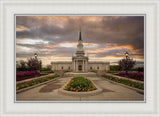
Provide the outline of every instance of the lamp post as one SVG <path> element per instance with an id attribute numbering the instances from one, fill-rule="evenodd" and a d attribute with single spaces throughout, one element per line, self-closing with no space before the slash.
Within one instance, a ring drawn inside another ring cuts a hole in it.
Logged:
<path id="1" fill-rule="evenodd" d="M 126 59 L 126 68 L 125 66 L 126 71 L 126 75 L 127 77 L 127 73 L 128 63 L 128 57 L 129 53 L 127 52 L 125 53 Z"/>
<path id="2" fill-rule="evenodd" d="M 37 61 L 38 62 L 37 58 L 38 54 L 36 53 L 34 54 L 35 58 L 35 63 L 36 61 L 35 66 L 35 78 L 37 75 L 37 67 L 36 69 L 37 65 Z"/>
<path id="3" fill-rule="evenodd" d="M 34 54 L 35 58 L 36 60 L 38 55 L 37 53 L 36 53 Z"/>

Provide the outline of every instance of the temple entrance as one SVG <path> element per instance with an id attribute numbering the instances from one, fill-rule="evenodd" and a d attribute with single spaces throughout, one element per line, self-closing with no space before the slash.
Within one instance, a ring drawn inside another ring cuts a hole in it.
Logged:
<path id="1" fill-rule="evenodd" d="M 78 70 L 81 71 L 82 71 L 82 65 L 79 65 Z"/>

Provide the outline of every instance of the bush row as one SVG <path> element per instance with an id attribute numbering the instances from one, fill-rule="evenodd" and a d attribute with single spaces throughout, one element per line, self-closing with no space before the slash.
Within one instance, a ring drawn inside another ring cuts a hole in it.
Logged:
<path id="1" fill-rule="evenodd" d="M 17 72 L 16 75 L 18 77 L 22 77 L 35 75 L 37 74 L 38 76 L 40 73 L 40 71 L 26 71 L 22 72 Z"/>
<path id="2" fill-rule="evenodd" d="M 138 80 L 144 81 L 144 73 L 142 72 L 127 72 L 127 76 L 130 78 Z M 119 74 L 121 76 L 126 76 L 126 72 L 124 71 L 120 71 Z"/>

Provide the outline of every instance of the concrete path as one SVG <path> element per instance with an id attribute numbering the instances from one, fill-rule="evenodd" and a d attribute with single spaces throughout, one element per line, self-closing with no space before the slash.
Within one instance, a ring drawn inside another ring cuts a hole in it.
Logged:
<path id="1" fill-rule="evenodd" d="M 66 83 L 68 82 L 68 80 L 72 77 L 65 77 L 63 78 L 57 78 L 53 81 L 47 84 L 42 85 L 26 91 L 16 94 L 16 100 L 19 101 L 143 101 L 144 99 L 144 94 L 142 94 L 136 91 L 120 85 L 116 83 L 113 83 L 109 81 L 104 78 L 96 77 L 87 77 L 98 86 L 103 89 L 103 92 L 97 95 L 84 97 L 77 97 L 69 96 L 62 94 L 59 93 L 58 90 L 61 87 Z"/>

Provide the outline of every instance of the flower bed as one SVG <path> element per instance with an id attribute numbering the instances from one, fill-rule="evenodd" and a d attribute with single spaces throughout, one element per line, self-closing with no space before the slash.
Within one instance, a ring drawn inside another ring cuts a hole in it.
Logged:
<path id="1" fill-rule="evenodd" d="M 79 92 L 83 92 L 95 90 L 97 89 L 94 85 L 89 79 L 82 77 L 75 77 L 73 78 L 72 78 L 68 84 L 64 87 L 64 90 L 71 91 Z"/>
<path id="2" fill-rule="evenodd" d="M 41 83 L 55 78 L 59 76 L 57 75 L 55 75 L 51 77 L 41 78 L 38 79 L 25 82 L 24 83 L 16 84 L 16 90 L 20 90 L 20 89 L 24 88 L 35 85 L 39 83 Z"/>
<path id="3" fill-rule="evenodd" d="M 138 88 L 144 90 L 144 83 L 140 83 L 132 81 L 133 80 L 128 80 L 122 79 L 115 77 L 106 75 L 102 76 L 105 77 L 107 79 L 120 83 L 133 87 Z"/>
<path id="4" fill-rule="evenodd" d="M 144 81 L 144 73 L 142 72 L 127 72 L 127 76 L 130 78 L 138 80 Z M 117 74 L 121 76 L 126 76 L 126 72 L 125 71 L 121 71 Z"/>
<path id="5" fill-rule="evenodd" d="M 37 74 L 38 76 L 40 73 L 40 71 L 24 71 L 22 72 L 18 72 L 16 73 L 16 77 L 23 77 L 28 76 L 32 76 Z"/>
<path id="6" fill-rule="evenodd" d="M 16 81 L 20 81 L 33 78 L 35 77 L 47 75 L 48 74 L 41 74 L 40 71 L 36 71 L 36 74 L 35 71 L 25 71 L 23 72 L 17 72 L 16 75 Z"/>

